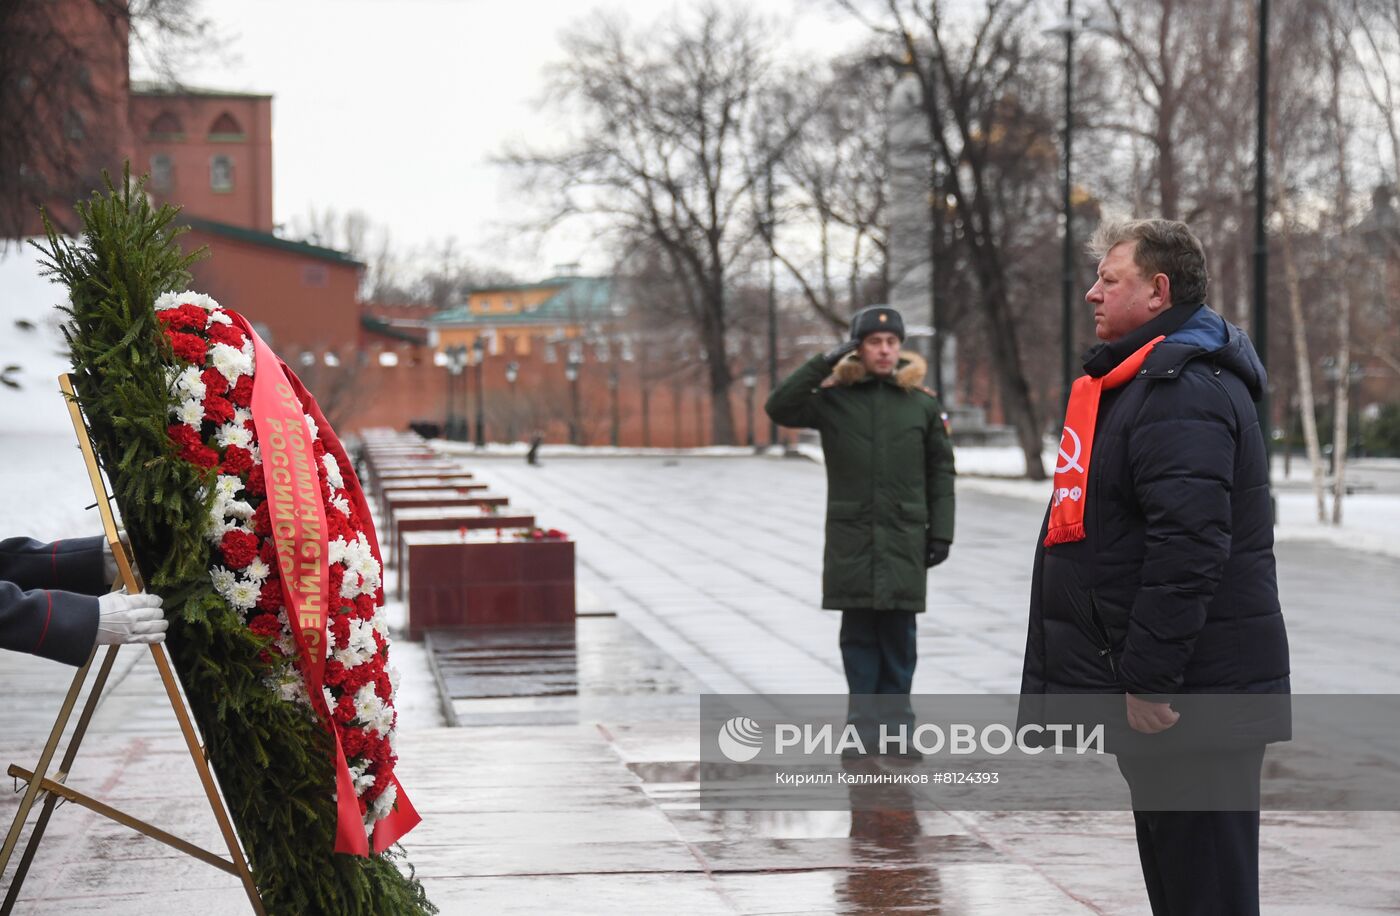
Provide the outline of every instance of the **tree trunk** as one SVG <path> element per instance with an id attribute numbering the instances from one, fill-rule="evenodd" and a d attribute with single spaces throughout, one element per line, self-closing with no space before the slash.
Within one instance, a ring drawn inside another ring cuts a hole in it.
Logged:
<path id="1" fill-rule="evenodd" d="M 1341 526 L 1343 513 L 1342 508 L 1345 495 L 1345 474 L 1348 446 L 1348 429 L 1350 370 L 1350 323 L 1351 299 L 1348 282 L 1345 277 L 1340 285 L 1337 322 L 1338 346 L 1336 361 L 1337 371 L 1334 394 L 1333 469 L 1333 500 L 1331 521 L 1334 526 Z"/>
<path id="2" fill-rule="evenodd" d="M 973 246 L 973 253 L 978 262 L 978 270 L 983 296 L 983 308 L 988 320 L 988 337 L 1004 408 L 1014 428 L 1025 458 L 1027 479 L 1046 480 L 1042 456 L 1043 432 L 1034 407 L 1019 350 L 1015 323 L 1008 311 L 1002 269 L 995 261 L 995 254 L 980 246 Z"/>
<path id="3" fill-rule="evenodd" d="M 1298 396 L 1306 449 L 1312 473 L 1312 482 L 1316 505 L 1317 520 L 1321 523 L 1326 523 L 1324 473 L 1316 420 L 1315 402 L 1311 374 L 1311 366 L 1303 307 L 1303 294 L 1291 235 L 1286 229 L 1281 235 L 1281 248 L 1283 256 L 1291 326 L 1291 336 L 1297 374 Z"/>

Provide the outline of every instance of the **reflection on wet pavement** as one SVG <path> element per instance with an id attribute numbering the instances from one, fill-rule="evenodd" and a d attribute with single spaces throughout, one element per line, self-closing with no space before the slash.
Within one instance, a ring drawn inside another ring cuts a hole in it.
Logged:
<path id="1" fill-rule="evenodd" d="M 426 641 L 439 675 L 441 687 L 459 725 L 532 725 L 606 721 L 644 721 L 695 717 L 700 684 L 688 672 L 627 623 L 611 616 L 580 616 L 572 626 L 480 627 L 430 631 Z"/>

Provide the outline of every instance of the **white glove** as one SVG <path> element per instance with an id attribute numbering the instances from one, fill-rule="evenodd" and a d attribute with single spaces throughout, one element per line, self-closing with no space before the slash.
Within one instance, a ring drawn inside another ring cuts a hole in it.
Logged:
<path id="1" fill-rule="evenodd" d="M 133 595 L 118 591 L 109 593 L 98 598 L 99 620 L 96 642 L 100 645 L 134 644 L 149 644 L 163 642 L 168 625 L 162 613 L 162 597 L 144 592 Z"/>

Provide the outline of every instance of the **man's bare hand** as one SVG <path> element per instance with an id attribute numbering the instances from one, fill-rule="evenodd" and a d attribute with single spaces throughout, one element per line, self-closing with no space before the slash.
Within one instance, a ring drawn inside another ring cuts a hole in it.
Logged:
<path id="1" fill-rule="evenodd" d="M 1152 702 L 1138 697 L 1131 693 L 1125 694 L 1127 717 L 1130 727 L 1138 732 L 1146 734 L 1156 734 L 1173 726 L 1180 719 L 1180 714 L 1171 708 L 1170 704 L 1165 702 Z"/>

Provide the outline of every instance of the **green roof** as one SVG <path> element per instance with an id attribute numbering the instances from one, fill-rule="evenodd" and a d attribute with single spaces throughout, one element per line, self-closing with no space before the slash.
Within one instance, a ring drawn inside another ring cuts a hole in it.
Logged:
<path id="1" fill-rule="evenodd" d="M 272 94 L 247 91 L 223 90 L 149 81 L 132 81 L 129 93 L 136 96 L 153 97 L 157 96 L 172 97 L 201 97 L 255 99 L 272 99 Z"/>
<path id="2" fill-rule="evenodd" d="M 365 267 L 364 263 L 353 258 L 341 251 L 304 242 L 285 239 L 272 234 L 216 221 L 190 216 L 181 215 L 177 221 L 194 229 L 257 245 L 269 247 L 356 267 Z"/>
<path id="3" fill-rule="evenodd" d="M 567 323 L 581 321 L 605 319 L 615 317 L 612 305 L 612 279 L 604 277 L 561 277 L 534 284 L 523 285 L 516 287 L 489 287 L 490 291 L 513 289 L 517 290 L 562 287 L 554 295 L 535 306 L 521 312 L 474 314 L 466 304 L 441 311 L 428 320 L 435 324 L 470 325 Z"/>

